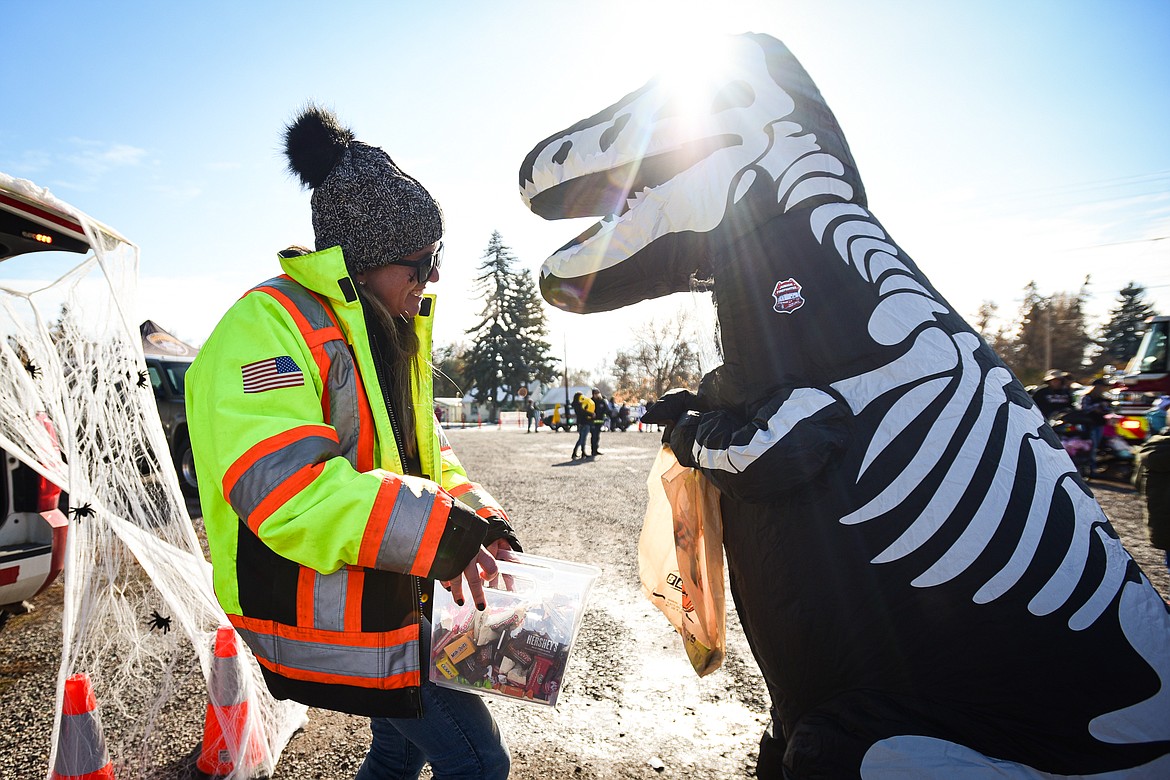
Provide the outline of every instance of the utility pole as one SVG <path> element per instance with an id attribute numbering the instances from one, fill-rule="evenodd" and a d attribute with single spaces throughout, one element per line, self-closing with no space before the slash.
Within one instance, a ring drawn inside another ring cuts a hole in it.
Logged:
<path id="1" fill-rule="evenodd" d="M 1052 315 L 1049 307 L 1045 306 L 1044 310 L 1045 320 L 1045 337 L 1044 372 L 1052 369 L 1051 361 L 1052 323 L 1051 319 Z"/>

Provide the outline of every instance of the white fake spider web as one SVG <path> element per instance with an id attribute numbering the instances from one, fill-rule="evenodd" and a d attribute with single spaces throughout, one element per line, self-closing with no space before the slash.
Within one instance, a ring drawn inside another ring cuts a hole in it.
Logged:
<path id="1" fill-rule="evenodd" d="M 92 251 L 65 275 L 32 291 L 0 287 L 0 446 L 66 490 L 71 508 L 64 578 L 63 649 L 57 687 L 53 744 L 47 772 L 51 772 L 58 752 L 64 681 L 82 671 L 91 678 L 106 744 L 117 777 L 165 776 L 197 750 L 209 699 L 207 686 L 217 628 L 228 623 L 213 594 L 210 568 L 180 489 L 147 375 L 138 325 L 128 320 L 136 309 L 138 247 L 29 182 L 0 175 L 0 184 L 73 215 L 83 226 Z M 247 766 L 230 728 L 225 732 L 235 766 L 232 779 L 270 773 L 293 732 L 305 722 L 306 707 L 271 699 L 252 655 L 239 643 L 248 707 L 245 735 L 256 734 L 268 748 L 258 767 Z M 59 451 L 42 421 L 45 415 L 55 429 Z M 176 734 L 195 740 L 175 745 Z M 0 264 L 0 285 L 8 262 Z"/>

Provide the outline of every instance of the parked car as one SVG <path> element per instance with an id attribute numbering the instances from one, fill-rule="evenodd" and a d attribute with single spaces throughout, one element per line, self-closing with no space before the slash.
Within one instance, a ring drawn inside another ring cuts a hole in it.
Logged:
<path id="1" fill-rule="evenodd" d="M 188 430 L 185 405 L 185 375 L 198 351 L 195 347 L 185 343 L 163 329 L 150 319 L 140 325 L 147 369 L 170 452 L 178 474 L 181 489 L 186 496 L 195 497 L 199 492 Z"/>

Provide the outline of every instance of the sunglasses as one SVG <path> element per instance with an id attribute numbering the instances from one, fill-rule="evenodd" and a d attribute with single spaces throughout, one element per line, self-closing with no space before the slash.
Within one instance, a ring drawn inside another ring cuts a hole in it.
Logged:
<path id="1" fill-rule="evenodd" d="M 416 280 L 428 280 L 433 271 L 440 269 L 444 251 L 444 244 L 440 241 L 434 251 L 416 260 L 398 259 L 389 264 L 411 267 L 415 270 Z"/>

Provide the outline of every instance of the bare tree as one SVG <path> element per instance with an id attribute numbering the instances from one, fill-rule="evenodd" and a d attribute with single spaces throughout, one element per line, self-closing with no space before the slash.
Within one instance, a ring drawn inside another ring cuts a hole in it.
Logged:
<path id="1" fill-rule="evenodd" d="M 616 394 L 626 398 L 654 400 L 673 387 L 696 387 L 701 374 L 698 352 L 693 348 L 696 338 L 688 316 L 683 310 L 664 322 L 651 320 L 633 331 L 633 349 L 618 351 L 613 363 Z"/>

